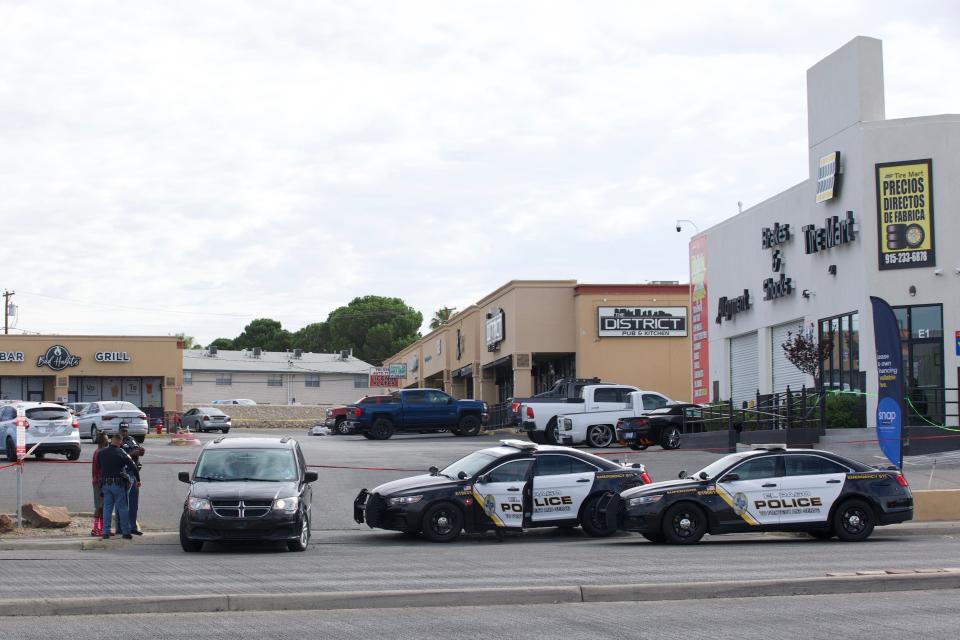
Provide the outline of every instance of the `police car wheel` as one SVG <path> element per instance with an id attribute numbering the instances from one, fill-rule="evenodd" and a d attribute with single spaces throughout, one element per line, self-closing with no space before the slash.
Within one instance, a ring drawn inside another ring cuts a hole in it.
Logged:
<path id="1" fill-rule="evenodd" d="M 834 515 L 833 531 L 841 541 L 861 541 L 867 539 L 871 534 L 875 525 L 875 517 L 874 512 L 870 505 L 863 501 L 854 499 L 846 501 L 839 506 Z"/>
<path id="2" fill-rule="evenodd" d="M 707 526 L 706 517 L 702 509 L 691 503 L 680 503 L 669 508 L 663 516 L 662 532 L 667 542 L 674 544 L 693 544 L 699 541 L 706 532 Z"/>
<path id="3" fill-rule="evenodd" d="M 463 526 L 463 515 L 458 507 L 448 502 L 441 502 L 428 507 L 423 517 L 422 528 L 423 535 L 432 542 L 450 542 L 459 537 Z"/>
<path id="4" fill-rule="evenodd" d="M 666 538 L 662 534 L 646 533 L 641 533 L 642 537 L 653 543 L 661 544 L 666 542 Z"/>
<path id="5" fill-rule="evenodd" d="M 629 445 L 630 449 L 635 450 L 646 450 L 648 447 L 648 445 L 643 445 L 634 443 L 630 443 Z"/>
<path id="6" fill-rule="evenodd" d="M 664 429 L 661 435 L 661 445 L 663 449 L 672 450 L 679 448 L 680 444 L 681 436 L 679 428 L 674 426 Z"/>
<path id="7" fill-rule="evenodd" d="M 587 440 L 591 447 L 598 448 L 604 448 L 610 446 L 614 439 L 613 431 L 609 425 L 593 425 L 588 429 L 587 436 Z"/>
<path id="8" fill-rule="evenodd" d="M 598 511 L 599 502 L 602 496 L 595 496 L 585 503 L 580 515 L 580 521 L 582 529 L 589 535 L 593 537 L 608 537 L 614 533 L 615 529 L 609 528 L 605 519 Z"/>

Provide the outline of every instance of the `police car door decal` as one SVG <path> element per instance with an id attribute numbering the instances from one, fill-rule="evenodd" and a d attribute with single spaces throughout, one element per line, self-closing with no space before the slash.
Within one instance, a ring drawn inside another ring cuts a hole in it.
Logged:
<path id="1" fill-rule="evenodd" d="M 750 525 L 777 525 L 781 519 L 779 507 L 781 478 L 776 475 L 776 456 L 765 456 L 760 458 L 749 460 L 725 473 L 719 479 L 716 486 L 718 495 L 732 508 L 734 514 Z M 732 473 L 740 477 L 735 480 L 728 480 Z"/>
<path id="2" fill-rule="evenodd" d="M 577 518 L 582 504 L 593 488 L 597 469 L 585 462 L 572 456 L 560 454 L 541 454 L 537 459 L 534 471 L 533 488 L 533 510 L 532 521 L 537 522 L 571 519 Z"/>
<path id="3" fill-rule="evenodd" d="M 523 502 L 523 490 L 527 482 L 533 459 L 524 460 L 515 460 L 505 463 L 485 474 L 487 482 L 475 482 L 473 488 L 474 497 L 482 508 L 485 515 L 491 519 L 496 526 L 501 527 L 522 528 L 524 511 Z"/>
<path id="4" fill-rule="evenodd" d="M 784 456 L 785 473 L 781 487 L 781 523 L 826 522 L 833 504 L 839 496 L 844 486 L 848 469 L 831 460 L 816 455 L 797 454 Z"/>

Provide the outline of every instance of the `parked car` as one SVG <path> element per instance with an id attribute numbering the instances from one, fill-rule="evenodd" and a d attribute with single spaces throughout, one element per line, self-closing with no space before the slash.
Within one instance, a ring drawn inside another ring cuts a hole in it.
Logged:
<path id="1" fill-rule="evenodd" d="M 227 399 L 223 400 L 213 400 L 210 404 L 217 405 L 221 405 L 225 404 L 232 405 L 257 405 L 256 401 L 249 399 Z"/>
<path id="2" fill-rule="evenodd" d="M 228 433 L 232 425 L 230 416 L 226 414 L 218 408 L 212 407 L 200 407 L 190 409 L 181 415 L 180 420 L 181 426 L 197 432 L 218 431 L 224 434 Z"/>
<path id="3" fill-rule="evenodd" d="M 634 386 L 602 383 L 585 385 L 580 389 L 580 397 L 571 399 L 565 398 L 543 403 L 521 404 L 522 419 L 520 431 L 525 432 L 532 441 L 537 443 L 560 444 L 560 435 L 558 427 L 558 416 L 591 412 L 623 410 L 629 402 L 629 394 L 641 390 Z M 663 405 L 671 401 L 668 397 L 661 396 Z M 610 425 L 612 429 L 615 422 Z"/>
<path id="4" fill-rule="evenodd" d="M 369 439 L 386 440 L 398 432 L 424 432 L 449 430 L 457 436 L 477 436 L 488 416 L 488 408 L 485 402 L 473 400 L 458 400 L 443 392 L 435 389 L 406 389 L 393 392 L 390 396 L 390 401 L 381 403 L 360 403 L 348 406 L 347 412 L 349 427 Z"/>
<path id="5" fill-rule="evenodd" d="M 312 494 L 310 484 L 318 479 L 318 473 L 306 470 L 303 453 L 297 441 L 289 437 L 228 438 L 221 436 L 204 445 L 192 474 L 180 471 L 177 479 L 191 485 L 183 506 L 179 529 L 181 548 L 187 552 L 199 552 L 205 542 L 222 541 L 284 541 L 290 551 L 305 551 L 310 537 Z"/>
<path id="6" fill-rule="evenodd" d="M 129 434 L 139 442 L 143 442 L 148 431 L 147 417 L 144 412 L 132 403 L 124 401 L 99 401 L 90 403 L 77 417 L 79 426 L 79 434 L 81 438 L 89 438 L 95 441 L 99 432 L 111 434 L 117 431 L 121 422 L 127 422 L 129 429 Z"/>
<path id="7" fill-rule="evenodd" d="M 650 483 L 651 479 L 642 465 L 624 466 L 586 452 L 563 447 L 545 446 L 520 440 L 501 440 L 499 446 L 477 450 L 441 470 L 432 466 L 430 473 L 392 481 L 369 490 L 363 488 L 354 500 L 354 520 L 370 527 L 419 533 L 433 542 L 451 542 L 463 532 L 494 530 L 500 533 L 506 530 L 521 531 L 535 527 L 581 527 L 589 536 L 602 537 L 615 533 L 616 525 L 608 525 L 606 516 L 596 511 L 601 499 L 626 489 Z"/>
<path id="8" fill-rule="evenodd" d="M 626 417 L 619 420 L 616 425 L 616 442 L 635 450 L 643 450 L 657 443 L 664 449 L 676 449 L 680 447 L 683 431 L 698 428 L 702 423 L 702 409 L 700 405 L 685 403 L 676 403 L 647 413 L 638 417 Z"/>
<path id="9" fill-rule="evenodd" d="M 74 402 L 62 404 L 70 410 L 73 415 L 78 415 L 90 404 L 87 402 Z"/>
<path id="10" fill-rule="evenodd" d="M 622 407 L 614 410 L 592 411 L 570 415 L 557 416 L 558 434 L 562 444 L 569 445 L 587 444 L 592 447 L 601 448 L 609 446 L 616 440 L 616 426 L 621 419 L 643 415 L 675 402 L 661 394 L 649 391 L 634 391 L 627 394 L 627 403 Z"/>
<path id="11" fill-rule="evenodd" d="M 681 470 L 680 480 L 661 482 L 628 489 L 597 507 L 606 516 L 608 524 L 624 530 L 637 532 L 655 543 L 694 544 L 706 534 L 739 533 L 757 531 L 803 531 L 818 539 L 837 537 L 844 541 L 860 541 L 869 538 L 875 527 L 907 521 L 913 517 L 913 497 L 905 477 L 897 470 L 879 469 L 823 450 L 787 449 L 780 445 L 758 445 L 754 450 L 727 455 L 690 476 Z"/>
<path id="12" fill-rule="evenodd" d="M 53 402 L 19 402 L 7 404 L 0 409 L 0 440 L 4 445 L 5 454 L 8 461 L 12 462 L 16 460 L 18 416 L 25 421 L 25 447 L 28 453 L 33 448 L 35 458 L 42 459 L 48 453 L 65 455 L 68 460 L 78 460 L 81 451 L 78 425 L 76 417 L 72 416 L 67 408 Z"/>

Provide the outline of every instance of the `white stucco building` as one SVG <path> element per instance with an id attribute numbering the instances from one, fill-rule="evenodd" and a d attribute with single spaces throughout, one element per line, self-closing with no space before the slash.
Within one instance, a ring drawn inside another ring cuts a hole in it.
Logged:
<path id="1" fill-rule="evenodd" d="M 867 392 L 867 426 L 875 426 L 877 380 L 870 295 L 881 297 L 894 307 L 901 325 L 907 383 L 928 406 L 927 418 L 956 425 L 956 391 L 942 392 L 943 387 L 957 389 L 960 369 L 960 181 L 960 114 L 885 120 L 882 42 L 859 36 L 807 71 L 808 135 L 808 179 L 695 236 L 691 241 L 694 336 L 693 345 L 694 401 L 733 398 L 738 407 L 755 396 L 814 383 L 788 363 L 780 346 L 789 331 L 807 330 L 834 339 L 833 354 L 825 368 L 824 384 L 835 389 L 857 389 Z"/>

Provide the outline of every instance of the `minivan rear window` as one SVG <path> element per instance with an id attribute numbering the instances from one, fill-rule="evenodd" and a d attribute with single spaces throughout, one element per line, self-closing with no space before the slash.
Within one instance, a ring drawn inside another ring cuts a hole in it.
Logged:
<path id="1" fill-rule="evenodd" d="M 36 408 L 30 408 L 26 409 L 26 418 L 33 420 L 66 420 L 70 418 L 70 414 L 68 410 L 64 408 L 44 407 L 38 407 Z"/>

